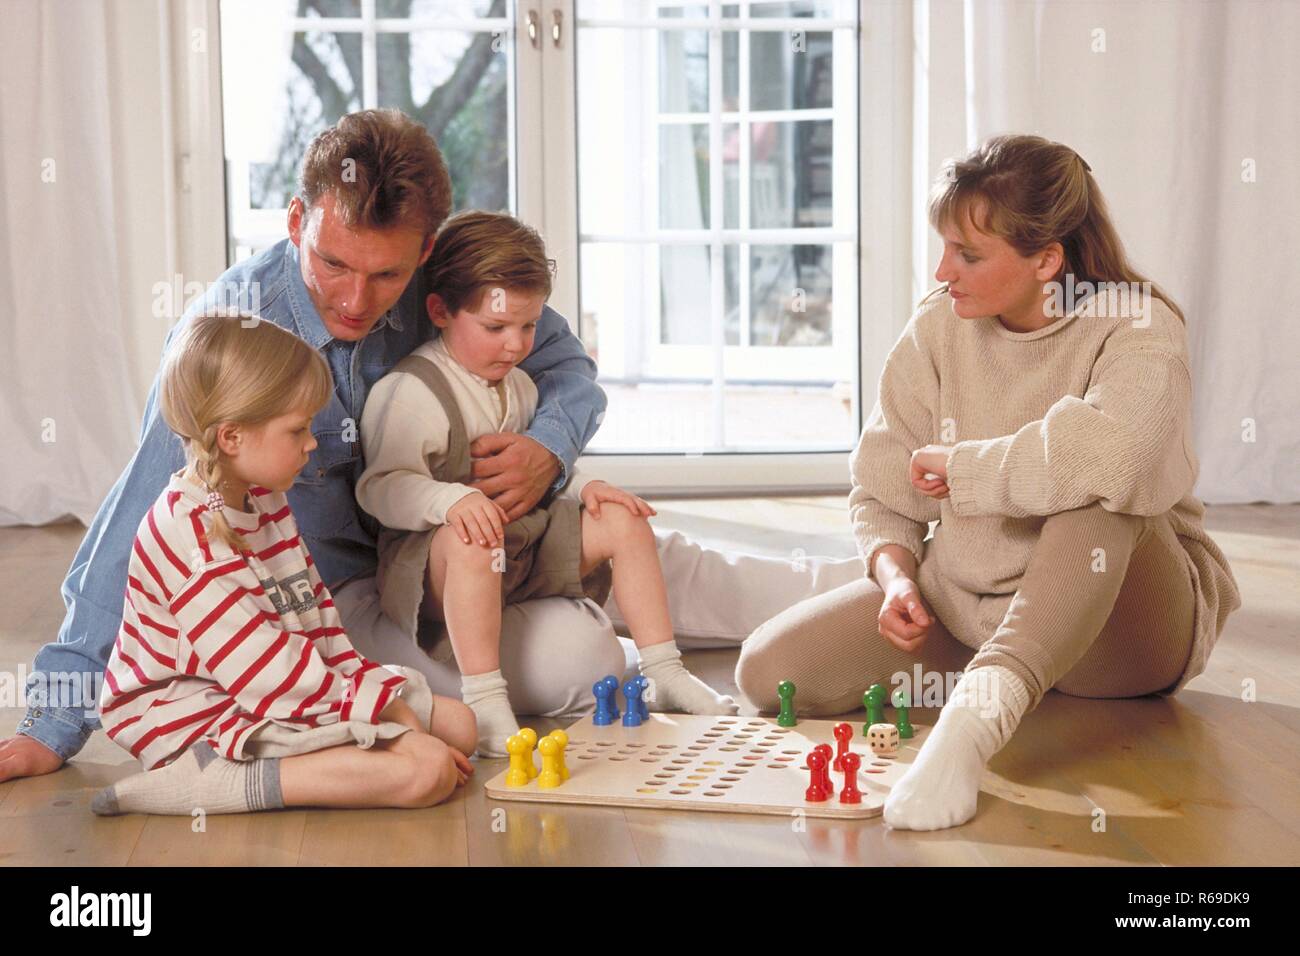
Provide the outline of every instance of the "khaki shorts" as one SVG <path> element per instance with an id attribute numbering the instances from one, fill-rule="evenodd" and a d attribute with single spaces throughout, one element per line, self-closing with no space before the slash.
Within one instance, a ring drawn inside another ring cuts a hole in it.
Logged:
<path id="1" fill-rule="evenodd" d="M 562 596 L 580 599 L 587 596 L 602 607 L 611 592 L 612 572 L 609 562 L 604 562 L 583 579 L 581 575 L 581 503 L 569 498 L 556 498 L 548 506 L 536 508 L 505 526 L 504 567 L 502 574 L 502 606 L 542 597 Z M 421 532 L 384 532 L 379 539 L 378 591 L 384 613 L 427 650 L 445 639 L 445 626 L 432 612 L 426 593 L 430 544 L 437 528 Z"/>

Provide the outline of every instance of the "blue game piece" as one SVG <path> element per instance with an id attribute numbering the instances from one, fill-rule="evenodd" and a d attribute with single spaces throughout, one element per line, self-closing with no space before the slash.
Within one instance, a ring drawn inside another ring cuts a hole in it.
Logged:
<path id="1" fill-rule="evenodd" d="M 648 689 L 649 683 L 647 677 L 640 675 L 634 679 L 640 684 L 641 692 L 637 697 L 637 702 L 640 716 L 643 721 L 649 720 L 649 714 L 648 707 L 644 699 L 644 692 Z"/>
<path id="2" fill-rule="evenodd" d="M 636 727 L 641 725 L 642 721 L 640 714 L 639 697 L 643 689 L 637 678 L 633 678 L 624 684 L 623 691 L 626 698 L 626 706 L 622 719 L 623 727 Z"/>
<path id="3" fill-rule="evenodd" d="M 619 687 L 619 679 L 613 675 L 608 675 L 602 679 L 602 683 L 608 688 L 608 705 L 611 719 L 618 719 L 621 715 L 616 703 L 616 697 Z"/>
<path id="4" fill-rule="evenodd" d="M 596 701 L 596 709 L 593 719 L 593 724 L 599 726 L 605 726 L 613 723 L 614 716 L 611 712 L 612 695 L 604 679 L 593 684 L 592 691 Z"/>

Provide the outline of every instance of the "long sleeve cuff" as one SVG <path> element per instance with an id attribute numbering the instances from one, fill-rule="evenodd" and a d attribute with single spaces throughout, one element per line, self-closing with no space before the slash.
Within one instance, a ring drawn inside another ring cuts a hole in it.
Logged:
<path id="1" fill-rule="evenodd" d="M 956 444 L 950 453 L 947 468 L 947 481 L 950 503 L 955 513 L 960 516 L 968 516 L 980 513 L 977 489 L 980 443 L 975 441 L 963 441 Z"/>
<path id="2" fill-rule="evenodd" d="M 379 716 L 391 699 L 406 682 L 406 678 L 376 664 L 359 676 L 355 673 L 351 677 L 357 681 L 353 698 L 345 703 L 340 714 L 342 720 L 355 720 L 373 724 L 379 723 Z"/>
<path id="3" fill-rule="evenodd" d="M 562 429 L 551 423 L 535 417 L 532 424 L 524 434 L 533 439 L 554 454 L 559 464 L 559 474 L 550 487 L 551 492 L 558 492 L 568 483 L 579 451 L 573 444 L 572 438 Z"/>
<path id="4" fill-rule="evenodd" d="M 66 762 L 80 751 L 93 733 L 94 728 L 85 723 L 80 717 L 77 710 L 33 705 L 28 708 L 26 715 L 17 728 L 17 734 L 28 736 L 50 749 Z"/>

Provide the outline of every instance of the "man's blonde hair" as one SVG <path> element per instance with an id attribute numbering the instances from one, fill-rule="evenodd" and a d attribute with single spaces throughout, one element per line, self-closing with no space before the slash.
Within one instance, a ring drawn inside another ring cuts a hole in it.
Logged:
<path id="1" fill-rule="evenodd" d="M 324 357 L 295 334 L 247 313 L 211 312 L 192 319 L 169 347 L 160 375 L 159 408 L 168 427 L 182 439 L 187 462 L 211 490 L 221 491 L 225 466 L 217 441 L 218 428 L 225 423 L 255 426 L 300 408 L 313 415 L 327 403 L 333 390 L 332 376 Z M 211 515 L 216 536 L 237 552 L 242 549 L 241 539 L 219 511 Z"/>
<path id="2" fill-rule="evenodd" d="M 434 139 L 422 125 L 395 109 L 375 109 L 349 113 L 314 138 L 303 157 L 299 180 L 300 198 L 310 211 L 327 192 L 335 196 L 335 211 L 344 225 L 369 229 L 418 228 L 426 238 L 433 235 L 451 212 L 452 188 L 446 165 Z"/>
<path id="3" fill-rule="evenodd" d="M 509 215 L 467 210 L 447 220 L 439 233 L 426 266 L 428 288 L 442 299 L 450 314 L 465 308 L 476 309 L 487 290 L 495 288 L 541 294 L 545 299 L 551 294 L 553 264 L 547 257 L 544 242 L 536 230 Z"/>

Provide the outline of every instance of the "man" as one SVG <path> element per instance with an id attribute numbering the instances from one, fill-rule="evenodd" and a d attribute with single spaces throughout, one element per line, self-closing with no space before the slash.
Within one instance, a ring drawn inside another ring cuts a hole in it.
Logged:
<path id="1" fill-rule="evenodd" d="M 190 306 L 166 341 L 195 314 L 235 302 L 294 332 L 323 353 L 333 372 L 336 393 L 311 426 L 319 446 L 288 496 L 302 533 L 359 652 L 374 660 L 418 667 L 436 692 L 458 696 L 455 662 L 431 660 L 381 616 L 375 585 L 377 523 L 358 509 L 352 492 L 363 467 L 357 430 L 368 389 L 435 330 L 425 315 L 422 266 L 430 254 L 437 229 L 450 212 L 451 184 L 440 151 L 425 129 L 396 110 L 368 110 L 347 115 L 311 142 L 302 164 L 299 193 L 288 208 L 288 238 L 224 273 L 208 294 Z M 82 688 L 98 685 L 120 626 L 127 565 L 138 524 L 173 472 L 184 466 L 182 446 L 158 415 L 156 379 L 147 401 L 140 446 L 97 512 L 62 586 L 67 611 L 57 640 L 39 651 L 27 687 L 28 710 L 15 736 L 0 742 L 0 780 L 52 772 L 77 753 L 99 725 L 93 698 L 86 700 Z M 527 433 L 486 435 L 472 445 L 474 486 L 498 502 L 513 521 L 566 482 L 575 460 L 597 429 L 606 401 L 595 381 L 596 368 L 560 315 L 547 307 L 539 323 L 533 350 L 520 366 L 534 378 L 540 393 L 537 414 Z M 583 703 L 595 679 L 628 669 L 627 658 L 603 612 L 592 603 L 553 598 L 519 604 L 502 619 L 502 671 L 517 692 L 520 712 L 564 714 Z"/>

